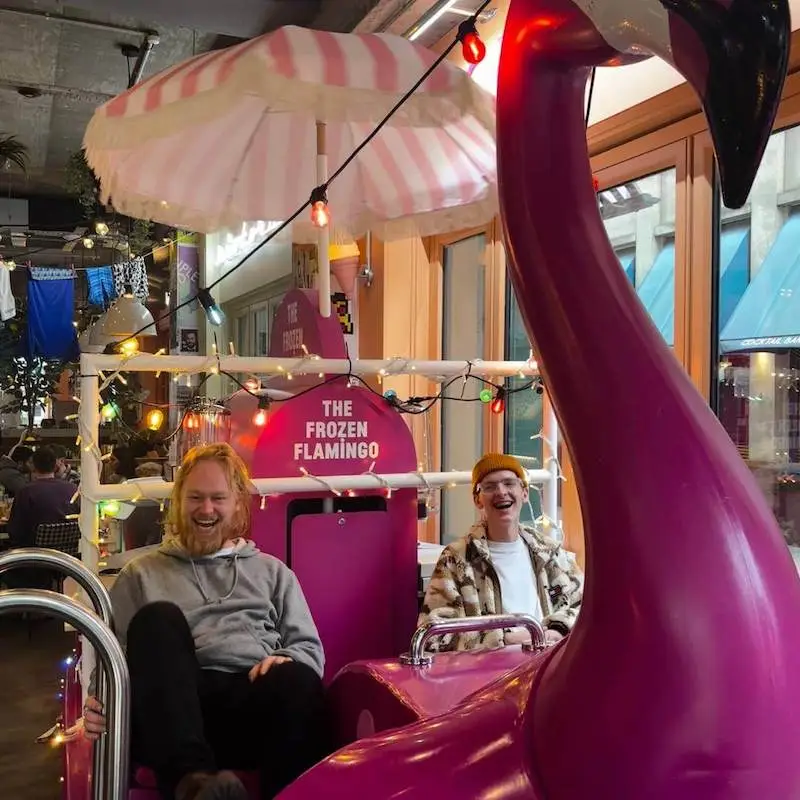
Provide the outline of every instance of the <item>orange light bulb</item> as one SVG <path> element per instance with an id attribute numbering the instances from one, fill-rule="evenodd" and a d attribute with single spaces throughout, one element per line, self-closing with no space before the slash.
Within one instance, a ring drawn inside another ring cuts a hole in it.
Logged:
<path id="1" fill-rule="evenodd" d="M 321 200 L 312 203 L 311 214 L 311 220 L 313 225 L 319 228 L 327 227 L 330 221 L 330 212 L 327 203 Z"/>
<path id="2" fill-rule="evenodd" d="M 253 424 L 258 427 L 264 427 L 267 422 L 267 413 L 266 409 L 258 409 L 253 418 Z"/>

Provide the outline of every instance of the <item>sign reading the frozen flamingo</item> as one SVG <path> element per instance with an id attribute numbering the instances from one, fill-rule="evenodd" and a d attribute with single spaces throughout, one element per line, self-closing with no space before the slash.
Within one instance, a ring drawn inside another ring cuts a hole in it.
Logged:
<path id="1" fill-rule="evenodd" d="M 293 455 L 295 462 L 309 461 L 355 459 L 367 459 L 376 460 L 380 452 L 380 447 L 378 442 L 370 438 L 368 421 L 354 418 L 353 400 L 322 399 L 320 405 L 320 413 L 316 419 L 310 419 L 305 422 L 305 439 L 293 443 Z"/>

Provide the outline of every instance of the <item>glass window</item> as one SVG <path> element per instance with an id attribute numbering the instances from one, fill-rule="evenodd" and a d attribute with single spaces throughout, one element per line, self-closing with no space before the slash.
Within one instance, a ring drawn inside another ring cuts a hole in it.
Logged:
<path id="1" fill-rule="evenodd" d="M 715 269 L 717 286 L 718 378 L 715 405 L 720 420 L 757 479 L 795 556 L 800 555 L 800 127 L 773 134 L 746 205 L 740 210 L 720 209 Z"/>
<path id="2" fill-rule="evenodd" d="M 444 360 L 474 360 L 484 357 L 484 295 L 486 238 L 482 233 L 444 247 L 443 258 L 443 330 L 442 355 Z M 470 470 L 483 452 L 483 416 L 487 407 L 478 400 L 482 383 L 476 380 L 464 382 L 458 381 L 450 384 L 446 395 L 478 402 L 445 401 L 441 404 L 442 424 L 442 470 Z M 441 540 L 445 544 L 464 535 L 476 519 L 469 485 L 452 488 L 442 492 L 441 507 Z"/>
<path id="3" fill-rule="evenodd" d="M 517 456 L 528 469 L 541 469 L 543 464 L 543 444 L 541 438 L 532 438 L 541 432 L 543 420 L 542 412 L 542 395 L 531 391 L 512 391 L 530 383 L 528 379 L 515 377 L 507 381 L 507 385 L 510 390 L 506 399 L 505 432 L 504 448 L 506 452 Z M 519 305 L 509 282 L 507 291 L 506 358 L 512 361 L 525 361 L 530 357 L 531 345 L 521 317 Z M 521 517 L 522 521 L 531 521 L 541 514 L 541 505 L 539 493 L 534 491 L 530 493 L 530 508 L 524 508 Z"/>
<path id="4" fill-rule="evenodd" d="M 607 233 L 622 267 L 662 335 L 671 347 L 674 343 L 675 281 L 675 225 L 677 172 L 674 167 L 661 172 L 602 190 L 598 194 L 598 203 Z"/>

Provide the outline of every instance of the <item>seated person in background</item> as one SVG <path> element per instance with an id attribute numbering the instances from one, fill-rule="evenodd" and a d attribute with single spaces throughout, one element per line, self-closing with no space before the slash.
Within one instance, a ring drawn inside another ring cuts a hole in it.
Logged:
<path id="1" fill-rule="evenodd" d="M 583 577 L 573 555 L 562 549 L 558 543 L 538 531 L 520 524 L 521 509 L 528 499 L 527 476 L 520 462 L 511 455 L 487 454 L 477 462 L 472 473 L 473 500 L 482 518 L 464 537 L 453 542 L 444 549 L 434 569 L 424 600 L 419 625 L 431 620 L 509 613 L 526 613 L 540 621 L 545 630 L 546 643 L 554 644 L 569 633 L 577 616 L 582 597 Z M 521 629 L 448 635 L 432 639 L 431 649 L 443 651 L 488 648 L 531 641 L 529 633 Z"/>
<path id="2" fill-rule="evenodd" d="M 36 531 L 39 525 L 64 522 L 67 516 L 78 512 L 77 506 L 70 503 L 77 489 L 74 485 L 55 476 L 57 458 L 51 447 L 41 446 L 33 454 L 32 459 L 33 469 L 30 482 L 18 491 L 11 509 L 8 525 L 9 538 L 13 547 L 34 547 Z"/>
<path id="3" fill-rule="evenodd" d="M 50 446 L 54 453 L 57 459 L 55 473 L 56 477 L 76 485 L 80 483 L 80 473 L 68 463 L 66 448 L 61 445 L 55 444 Z"/>
<path id="4" fill-rule="evenodd" d="M 157 462 L 145 462 L 138 465 L 135 470 L 135 474 L 136 478 L 163 477 L 163 468 L 161 464 Z"/>
<path id="5" fill-rule="evenodd" d="M 31 481 L 20 488 L 12 505 L 7 528 L 11 547 L 34 547 L 38 525 L 65 522 L 68 515 L 78 514 L 80 504 L 71 502 L 76 490 L 74 485 L 55 477 L 56 455 L 50 447 L 43 446 L 36 449 L 32 456 L 32 468 Z M 48 569 L 36 568 L 24 568 L 11 571 L 3 576 L 3 583 L 10 588 L 51 588 L 59 575 Z"/>
<path id="6" fill-rule="evenodd" d="M 14 497 L 21 487 L 28 485 L 32 464 L 33 449 L 24 445 L 15 445 L 8 454 L 0 457 L 0 484 L 8 495 Z"/>
<path id="7" fill-rule="evenodd" d="M 111 457 L 108 462 L 108 483 L 117 484 L 135 478 L 135 461 L 132 453 L 129 447 L 125 445 L 117 445 L 112 450 Z"/>
<path id="8" fill-rule="evenodd" d="M 296 576 L 279 560 L 261 552 L 249 541 L 251 497 L 245 464 L 228 444 L 214 444 L 189 451 L 177 476 L 169 509 L 169 536 L 159 549 L 134 559 L 120 572 L 111 590 L 116 635 L 126 649 L 131 681 L 133 757 L 155 770 L 163 797 L 178 800 L 247 799 L 247 794 L 236 775 L 219 769 L 260 768 L 263 800 L 271 798 L 327 753 L 328 741 L 323 683 L 324 650 Z M 106 729 L 98 699 L 90 696 L 83 710 L 86 734 L 93 739 Z"/>

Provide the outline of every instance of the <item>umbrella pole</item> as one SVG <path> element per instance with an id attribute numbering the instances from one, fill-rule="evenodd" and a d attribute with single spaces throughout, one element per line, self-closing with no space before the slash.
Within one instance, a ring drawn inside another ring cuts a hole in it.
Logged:
<path id="1" fill-rule="evenodd" d="M 331 317 L 331 285 L 330 274 L 329 241 L 330 233 L 329 224 L 318 229 L 318 282 L 319 312 L 322 317 Z M 326 123 L 316 122 L 317 152 L 317 186 L 327 183 L 328 171 L 326 141 Z"/>

